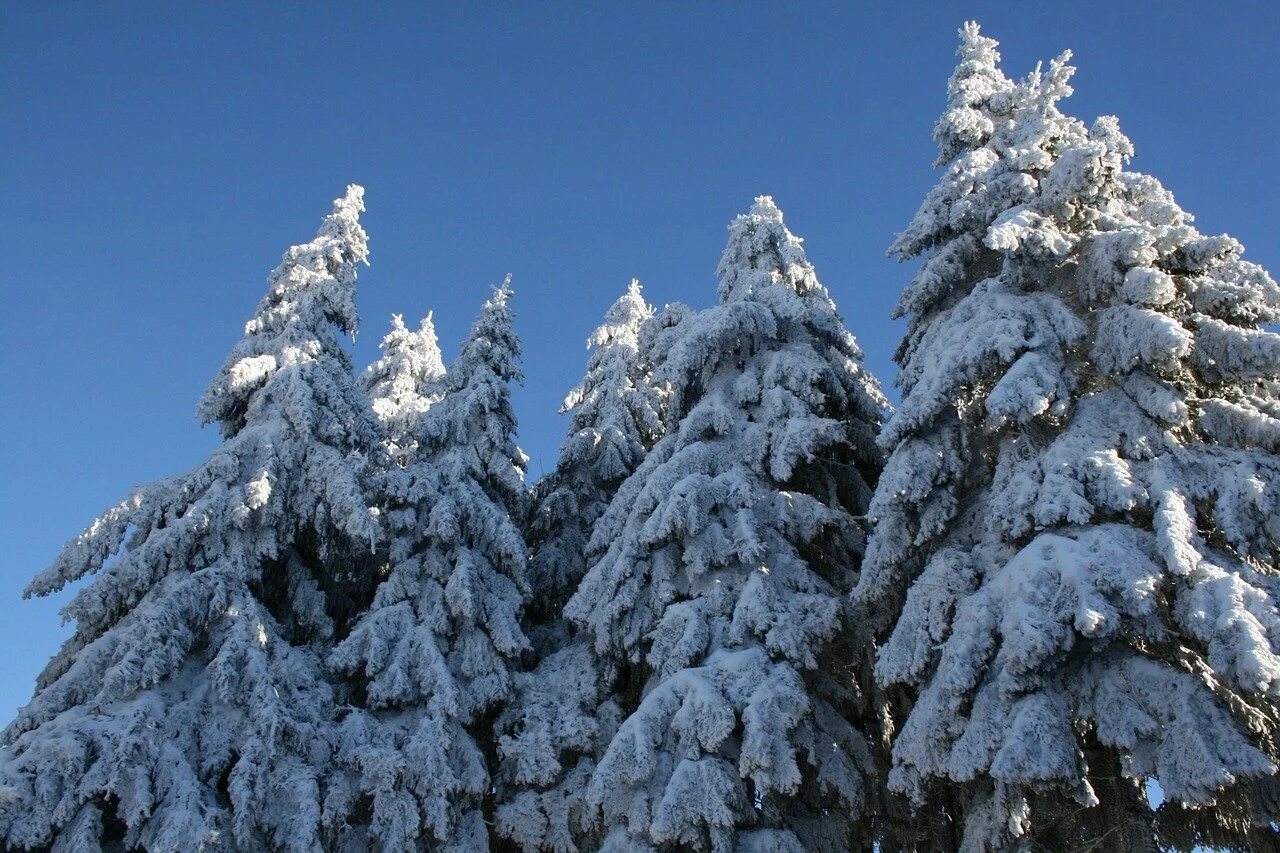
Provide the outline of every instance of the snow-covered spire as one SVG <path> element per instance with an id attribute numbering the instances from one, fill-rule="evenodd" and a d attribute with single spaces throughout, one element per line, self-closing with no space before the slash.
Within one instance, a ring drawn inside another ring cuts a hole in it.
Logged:
<path id="1" fill-rule="evenodd" d="M 590 531 L 621 481 L 634 471 L 662 428 L 656 399 L 639 356 L 639 330 L 655 313 L 643 298 L 639 282 L 633 279 L 626 292 L 610 307 L 602 323 L 586 341 L 592 352 L 582 381 L 568 394 L 560 411 L 572 414 L 568 435 L 562 445 L 554 472 L 538 488 L 538 504 L 530 523 L 531 570 L 535 607 L 545 614 L 557 614 L 585 571 L 585 553 Z"/>
<path id="2" fill-rule="evenodd" d="M 418 331 L 407 329 L 400 314 L 393 315 L 391 329 L 381 343 L 382 357 L 364 369 L 362 381 L 372 408 L 386 429 L 393 457 L 399 458 L 412 449 L 404 439 L 421 414 L 441 397 L 440 383 L 445 371 L 431 312 L 422 318 Z"/>
<path id="3" fill-rule="evenodd" d="M 1000 56 L 995 40 L 981 35 L 979 24 L 971 21 L 965 23 L 959 32 L 961 43 L 957 51 L 960 61 L 948 82 L 948 106 L 934 127 L 934 137 L 940 148 L 935 166 L 945 165 L 961 152 L 981 147 L 995 131 L 997 122 L 1008 116 L 1012 107 L 1011 94 L 1015 86 L 999 69 Z"/>
<path id="4" fill-rule="evenodd" d="M 672 428 L 623 486 L 594 530 L 593 546 L 601 551 L 565 611 L 591 633 L 607 668 L 643 690 L 624 699 L 624 719 L 592 774 L 586 800 L 590 843 L 757 849 L 797 849 L 803 843 L 840 846 L 857 841 L 869 745 L 849 718 L 858 714 L 852 695 L 823 676 L 847 632 L 843 602 L 861 551 L 861 535 L 852 516 L 862 512 L 880 460 L 873 441 L 885 398 L 860 365 L 861 354 L 771 201 L 763 199 L 730 226 L 730 241 L 721 264 L 721 305 L 680 322 L 659 378 L 672 389 Z M 823 814 L 822 838 L 811 817 Z"/>
<path id="5" fill-rule="evenodd" d="M 513 293 L 505 282 L 485 305 L 443 381 L 444 397 L 422 413 L 408 434 L 418 444 L 407 466 L 382 473 L 377 491 L 392 534 L 385 575 L 370 606 L 329 658 L 335 669 L 350 676 L 353 695 L 364 699 L 343 721 L 343 745 L 337 756 L 342 797 L 332 799 L 326 821 L 345 828 L 345 843 L 400 851 L 434 839 L 465 850 L 485 849 L 488 835 L 479 806 L 490 785 L 483 746 L 490 735 L 482 715 L 510 694 L 512 665 L 528 645 L 518 619 L 526 591 L 524 542 L 515 521 L 525 509 L 524 456 L 513 442 L 516 424 L 510 401 L 510 382 L 519 379 L 519 346 L 508 301 Z M 362 796 L 371 797 L 372 811 L 362 817 Z"/>
<path id="6" fill-rule="evenodd" d="M 220 422 L 224 436 L 230 437 L 245 425 L 251 400 L 275 399 L 258 393 L 277 372 L 296 364 L 332 361 L 334 369 L 352 370 L 349 357 L 337 339 L 337 333 L 354 334 L 358 324 L 355 302 L 356 264 L 368 261 L 367 236 L 357 218 L 364 209 L 363 188 L 351 184 L 344 196 L 334 201 L 333 212 L 326 217 L 313 241 L 291 247 L 268 279 L 268 292 L 245 327 L 244 335 L 202 397 L 198 410 L 203 423 Z"/>
<path id="7" fill-rule="evenodd" d="M 498 831 L 528 850 L 564 848 L 573 839 L 585 782 L 617 719 L 616 702 L 606 694 L 607 678 L 602 675 L 587 637 L 573 635 L 560 617 L 561 609 L 585 572 L 591 531 L 623 480 L 635 470 L 662 428 L 658 396 L 650 383 L 651 364 L 640 355 L 640 334 L 655 313 L 644 300 L 639 282 L 633 278 L 625 293 L 607 310 L 604 321 L 586 341 L 591 353 L 583 380 L 569 393 L 562 410 L 573 414 L 554 472 L 538 484 L 527 536 L 531 552 L 530 630 L 539 659 L 534 668 L 518 676 L 516 696 L 497 722 L 500 757 Z"/>
<path id="8" fill-rule="evenodd" d="M 333 744 L 331 690 L 320 666 L 342 604 L 333 597 L 339 575 L 379 537 L 379 526 L 363 500 L 361 452 L 379 436 L 335 333 L 354 328 L 355 263 L 365 258 L 365 236 L 357 222 L 362 192 L 353 186 L 312 242 L 293 247 L 269 279 L 269 293 L 201 405 L 205 420 L 220 420 L 227 440 L 195 470 L 139 488 L 68 543 L 54 563 L 32 581 L 27 594 L 45 595 L 92 575 L 63 611 L 76 630 L 38 679 L 36 694 L 5 731 L 0 761 L 0 847 L 90 849 L 103 842 L 153 850 L 241 849 L 314 850 L 323 846 L 320 816 Z"/>
<path id="9" fill-rule="evenodd" d="M 718 293 L 721 302 L 751 297 L 757 288 L 781 283 L 801 294 L 820 287 L 812 266 L 805 256 L 801 238 L 795 236 L 784 226 L 782 213 L 770 196 L 759 196 L 746 214 L 740 215 L 729 224 L 730 238 L 722 255 L 717 272 L 720 282 Z"/>
<path id="10" fill-rule="evenodd" d="M 437 417 L 420 419 L 413 435 L 428 447 L 475 446 L 480 450 L 484 468 L 473 471 L 475 476 L 487 478 L 486 484 L 514 518 L 523 518 L 529 498 L 524 480 L 527 457 L 515 444 L 516 418 L 511 402 L 510 384 L 523 380 L 520 364 L 522 346 L 514 325 L 514 316 L 509 303 L 515 292 L 510 286 L 511 276 L 507 275 L 483 306 L 455 360 L 449 367 L 442 384 L 445 397 L 464 391 L 453 403 L 440 407 Z"/>
<path id="11" fill-rule="evenodd" d="M 901 300 L 909 331 L 898 354 L 905 399 L 880 436 L 891 455 L 868 513 L 875 523 L 856 596 L 869 624 L 891 616 L 875 669 L 878 681 L 919 693 L 896 738 L 890 786 L 923 801 L 938 781 L 964 787 L 966 845 L 1001 848 L 1025 837 L 1046 848 L 1080 847 L 1111 829 L 1120 849 L 1212 837 L 1247 846 L 1251 821 L 1275 821 L 1267 806 L 1250 806 L 1249 780 L 1273 774 L 1279 756 L 1271 735 L 1280 707 L 1280 590 L 1269 576 L 1280 551 L 1280 446 L 1271 439 L 1280 423 L 1280 337 L 1262 326 L 1280 313 L 1280 289 L 1229 237 L 1204 237 L 1155 179 L 1123 170 L 1134 149 L 1110 116 L 1089 127 L 1059 112 L 1073 70 L 1064 55 L 1008 92 L 1009 116 L 954 159 L 892 251 L 924 260 Z M 1142 792 L 1145 778 L 1157 778 L 1168 800 L 1156 828 Z"/>

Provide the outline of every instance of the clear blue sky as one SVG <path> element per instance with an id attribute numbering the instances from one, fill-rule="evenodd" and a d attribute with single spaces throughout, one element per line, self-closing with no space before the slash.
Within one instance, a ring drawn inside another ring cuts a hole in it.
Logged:
<path id="1" fill-rule="evenodd" d="M 1277 167 L 1280 12 L 1275 3 L 1028 4 L 1004 1 L 955 5 L 758 3 L 367 4 L 5 4 L 0 7 L 0 243 L 4 253 L 0 456 L 0 718 L 27 699 L 36 673 L 65 636 L 53 601 L 20 602 L 20 590 L 65 541 L 135 484 L 192 467 L 216 444 L 216 430 L 198 428 L 193 407 L 264 290 L 265 277 L 288 244 L 307 240 L 348 181 L 366 186 L 373 266 L 361 273 L 359 363 L 369 362 L 392 311 L 414 318 L 434 308 L 446 354 L 451 356 L 491 284 L 512 272 L 528 377 L 515 398 L 533 478 L 551 466 L 565 425 L 555 410 L 583 368 L 583 340 L 632 275 L 643 279 L 650 300 L 709 305 L 726 223 L 758 194 L 774 194 L 886 385 L 900 328 L 887 317 L 910 270 L 884 258 L 884 249 L 934 181 L 931 133 L 954 61 L 955 29 L 970 16 L 1001 42 L 1007 73 L 1018 76 L 1070 46 L 1080 69 L 1067 110 L 1086 119 L 1113 112 L 1137 146 L 1136 167 L 1159 176 L 1209 232 L 1233 232 L 1256 260 L 1280 272 Z"/>

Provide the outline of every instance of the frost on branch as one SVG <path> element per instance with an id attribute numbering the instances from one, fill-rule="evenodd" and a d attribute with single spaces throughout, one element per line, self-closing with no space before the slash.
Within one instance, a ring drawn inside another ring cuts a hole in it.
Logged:
<path id="1" fill-rule="evenodd" d="M 460 850 L 484 849 L 488 836 L 479 807 L 490 786 L 484 746 L 489 733 L 483 716 L 511 694 L 513 665 L 528 645 L 518 618 L 526 593 L 524 541 L 515 522 L 525 509 L 524 456 L 514 442 L 516 423 L 510 400 L 510 383 L 519 380 L 520 344 L 513 327 L 506 282 L 483 307 L 457 357 L 440 382 L 440 400 L 421 412 L 406 432 L 406 464 L 389 466 L 378 478 L 377 491 L 391 537 L 382 580 L 369 607 L 329 657 L 332 667 L 349 676 L 354 703 L 342 723 L 343 748 L 337 756 L 336 793 L 326 802 L 325 819 L 336 834 L 359 846 L 368 838 L 390 851 L 439 842 Z"/>
<path id="2" fill-rule="evenodd" d="M 589 819 L 583 797 L 597 759 L 617 728 L 619 711 L 618 701 L 609 689 L 612 680 L 605 675 L 586 636 L 570 636 L 561 647 L 544 656 L 531 671 L 515 675 L 515 696 L 496 722 L 499 762 L 497 832 L 524 850 L 572 851 L 591 848 L 597 840 L 587 829 Z"/>
<path id="3" fill-rule="evenodd" d="M 1094 842 L 1112 825 L 1127 845 L 1181 844 L 1194 837 L 1247 845 L 1253 822 L 1275 820 L 1249 792 L 1276 769 L 1274 731 L 1280 695 L 1280 617 L 1274 568 L 1280 552 L 1279 336 L 1264 326 L 1280 316 L 1280 292 L 1266 271 L 1241 259 L 1242 246 L 1230 237 L 1205 237 L 1154 178 L 1124 171 L 1134 148 L 1109 116 L 1088 127 L 1060 112 L 1057 104 L 1070 93 L 1068 54 L 1016 84 L 999 74 L 993 44 L 966 25 L 948 111 L 937 127 L 943 176 L 890 252 L 922 261 L 899 306 L 909 328 L 898 354 L 905 399 L 880 436 L 889 459 L 869 511 L 874 525 L 854 602 L 883 632 L 875 674 L 883 686 L 903 685 L 917 696 L 896 737 L 890 786 L 924 804 L 946 785 L 965 803 L 965 843 L 974 848 L 1022 843 L 1065 848 Z M 1144 779 L 1158 779 L 1170 804 L 1154 822 L 1141 793 Z"/>
<path id="4" fill-rule="evenodd" d="M 861 353 L 772 199 L 764 197 L 730 225 L 730 240 L 720 263 L 719 305 L 670 325 L 669 350 L 654 379 L 667 407 L 668 431 L 622 487 L 594 529 L 590 550 L 598 555 L 565 611 L 588 632 L 598 657 L 641 691 L 623 697 L 624 719 L 593 772 L 585 801 L 591 828 L 609 849 L 655 845 L 703 849 L 797 849 L 817 831 L 816 816 L 840 844 L 854 843 L 866 827 L 860 820 L 869 750 L 865 736 L 849 721 L 860 713 L 853 685 L 835 669 L 849 638 L 845 595 L 852 585 L 863 538 L 853 516 L 863 510 L 881 460 L 873 442 L 886 403 L 877 385 L 861 366 Z"/>
<path id="5" fill-rule="evenodd" d="M 203 419 L 219 423 L 224 441 L 208 460 L 188 473 L 143 486 L 67 544 L 54 563 L 32 581 L 27 594 L 44 595 L 89 577 L 63 612 L 76 630 L 38 679 L 34 697 L 5 731 L 0 768 L 0 835 L 7 846 L 85 850 L 107 843 L 152 850 L 241 849 L 315 850 L 321 845 L 325 778 L 334 750 L 332 694 L 320 664 L 342 610 L 338 577 L 379 541 L 379 528 L 363 497 L 361 451 L 380 440 L 377 422 L 368 411 L 337 334 L 355 330 L 355 266 L 366 259 L 366 237 L 356 218 L 363 209 L 362 189 L 351 186 L 311 242 L 290 248 L 269 279 L 269 291 L 199 405 Z"/>

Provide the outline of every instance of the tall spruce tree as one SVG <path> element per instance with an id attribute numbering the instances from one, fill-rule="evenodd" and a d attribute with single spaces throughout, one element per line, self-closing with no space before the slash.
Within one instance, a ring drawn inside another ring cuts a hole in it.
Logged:
<path id="1" fill-rule="evenodd" d="M 323 781 L 333 755 L 331 690 L 320 663 L 333 635 L 337 570 L 353 555 L 369 551 L 380 531 L 360 488 L 361 450 L 378 441 L 378 428 L 355 381 L 338 332 L 354 332 L 356 265 L 367 258 L 366 235 L 358 223 L 364 191 L 352 185 L 312 241 L 289 249 L 269 280 L 269 291 L 198 408 L 205 423 L 219 422 L 225 441 L 194 471 L 140 487 L 87 528 L 28 586 L 27 595 L 45 595 L 92 575 L 63 612 L 76 630 L 39 677 L 34 697 L 5 731 L 0 759 L 0 836 L 5 846 L 85 851 L 110 847 L 158 851 L 238 849 L 314 850 L 320 847 Z"/>
<path id="2" fill-rule="evenodd" d="M 639 282 L 634 279 L 587 342 L 592 351 L 584 378 L 566 399 L 562 410 L 573 414 L 554 472 L 538 484 L 528 532 L 532 594 L 529 633 L 535 638 L 536 664 L 517 677 L 517 696 L 496 723 L 501 761 L 497 831 L 526 850 L 576 851 L 583 811 L 582 792 L 600 752 L 616 728 L 619 707 L 611 692 L 611 672 L 597 661 L 589 637 L 576 634 L 559 614 L 585 573 L 591 532 L 623 480 L 634 471 L 662 430 L 659 396 L 651 383 L 653 352 L 641 352 L 641 334 L 655 323 L 654 311 L 643 299 Z"/>
<path id="3" fill-rule="evenodd" d="M 530 569 L 534 614 L 557 616 L 585 572 L 586 549 L 594 523 L 602 515 L 619 484 L 634 471 L 662 429 L 656 398 L 640 361 L 639 336 L 643 324 L 653 316 L 653 309 L 644 300 L 639 282 L 633 279 L 626 292 L 613 304 L 587 343 L 592 350 L 583 379 L 567 396 L 560 411 L 571 413 L 570 431 L 560 449 L 555 470 L 536 487 L 537 503 L 529 525 Z"/>
<path id="4" fill-rule="evenodd" d="M 518 619 L 526 594 L 524 542 L 516 522 L 525 513 L 524 456 L 514 442 L 516 423 L 510 400 L 510 383 L 519 380 L 520 344 L 513 327 L 506 282 L 484 306 L 442 383 L 443 397 L 420 414 L 408 434 L 414 447 L 404 467 L 392 466 L 379 477 L 377 492 L 392 536 L 385 575 L 370 606 L 330 657 L 333 668 L 352 677 L 352 703 L 341 723 L 342 745 L 324 819 L 336 843 L 390 850 L 424 848 L 465 851 L 486 849 L 489 838 L 482 809 L 489 790 L 489 714 L 511 692 L 513 664 L 528 645 Z"/>
<path id="5" fill-rule="evenodd" d="M 1280 319 L 1280 290 L 1230 236 L 1203 236 L 1157 180 L 1123 169 L 1134 150 L 1111 117 L 1089 127 L 1060 113 L 1058 102 L 1070 93 L 1068 54 L 1016 84 L 999 71 L 996 44 L 970 23 L 961 32 L 960 64 L 951 80 L 949 107 L 935 129 L 945 173 L 890 252 L 924 261 L 899 303 L 909 329 L 898 356 L 905 399 L 879 437 L 890 457 L 869 512 L 875 523 L 856 597 L 868 619 L 890 613 L 875 672 L 880 682 L 919 692 L 895 742 L 890 786 L 922 800 L 943 788 L 962 824 L 965 849 L 996 849 L 1025 843 L 1053 849 L 1155 849 L 1155 829 L 1142 782 L 1157 779 L 1168 801 L 1157 818 L 1162 842 L 1185 847 L 1200 842 L 1247 847 L 1271 832 L 1276 798 L 1251 781 L 1275 772 L 1280 672 L 1280 580 L 1280 337 L 1263 327 Z"/>
<path id="6" fill-rule="evenodd" d="M 869 745 L 850 719 L 859 700 L 844 670 L 847 599 L 863 544 L 855 517 L 866 505 L 881 461 L 873 441 L 886 400 L 861 365 L 861 353 L 772 199 L 764 197 L 734 223 L 719 268 L 719 305 L 680 323 L 657 379 L 667 392 L 672 428 L 622 487 L 592 535 L 601 551 L 565 611 L 591 632 L 597 652 L 621 672 L 625 718 L 592 774 L 585 797 L 605 849 L 644 847 L 710 849 L 821 849 L 868 843 L 859 823 Z"/>

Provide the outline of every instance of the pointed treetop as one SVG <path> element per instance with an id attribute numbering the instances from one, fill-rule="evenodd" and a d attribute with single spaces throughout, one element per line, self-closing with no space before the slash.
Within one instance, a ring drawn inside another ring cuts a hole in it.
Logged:
<path id="1" fill-rule="evenodd" d="M 431 312 L 427 312 L 417 331 L 411 331 L 405 326 L 402 315 L 393 315 L 391 329 L 381 342 L 382 357 L 367 367 L 362 377 L 362 382 L 374 411 L 387 427 L 393 443 L 408 428 L 414 418 L 439 399 L 437 386 L 445 371 Z"/>
<path id="2" fill-rule="evenodd" d="M 577 409 L 587 400 L 592 398 L 611 409 L 634 391 L 634 375 L 639 349 L 640 328 L 654 316 L 654 308 L 644 300 L 640 281 L 632 278 L 626 291 L 607 310 L 603 323 L 594 330 L 587 340 L 587 348 L 594 351 L 588 360 L 586 377 L 566 397 L 561 408 L 562 413 Z M 598 431 L 604 418 L 596 404 L 589 413 L 576 412 L 566 447 L 583 430 Z M 602 395 L 598 389 L 603 385 L 611 389 Z"/>
<path id="3" fill-rule="evenodd" d="M 339 370 L 350 370 L 350 360 L 334 332 L 354 333 L 359 321 L 355 305 L 356 264 L 368 260 L 367 236 L 357 218 L 364 209 L 362 187 L 351 185 L 344 196 L 335 200 L 332 212 L 326 217 L 313 240 L 290 247 L 268 279 L 268 292 L 245 327 L 244 334 L 203 396 L 197 408 L 203 423 L 221 422 L 224 435 L 230 436 L 242 428 L 252 399 L 280 371 L 289 366 L 333 360 Z"/>
<path id="4" fill-rule="evenodd" d="M 514 336 L 512 328 L 513 317 L 509 304 L 510 299 L 516 294 L 510 285 L 512 278 L 511 274 L 507 274 L 500 286 L 492 286 L 492 294 L 484 304 L 472 327 L 471 334 L 464 346 L 478 338 L 493 337 L 495 330 L 501 337 Z M 520 348 L 517 341 L 516 348 Z"/>
<path id="5" fill-rule="evenodd" d="M 446 384 L 452 389 L 463 387 L 471 381 L 476 370 L 482 366 L 504 381 L 519 381 L 522 377 L 518 362 L 522 348 L 514 328 L 513 315 L 508 302 L 515 292 L 510 286 L 511 278 L 509 273 L 499 286 L 494 287 L 491 297 L 485 302 L 473 323 L 468 337 L 462 344 L 457 358 L 447 371 Z"/>
<path id="6" fill-rule="evenodd" d="M 402 314 L 393 314 L 391 320 L 391 328 L 378 345 L 387 355 L 409 342 L 425 344 L 428 349 L 434 349 L 438 355 L 438 339 L 434 326 L 433 311 L 429 311 L 419 322 L 419 328 L 416 332 L 409 330 L 404 322 Z M 366 376 L 373 372 L 377 363 L 366 368 Z"/>
<path id="7" fill-rule="evenodd" d="M 608 310 L 605 315 L 605 322 L 606 326 L 622 321 L 624 322 L 641 315 L 652 316 L 653 310 L 644 299 L 642 283 L 637 279 L 633 277 L 629 282 L 626 292 L 619 297 Z M 596 336 L 588 340 L 588 346 L 592 346 Z"/>
<path id="8" fill-rule="evenodd" d="M 498 305 L 505 305 L 511 296 L 515 296 L 515 291 L 510 287 L 512 276 L 509 272 L 505 276 L 501 285 L 492 287 L 494 294 L 490 301 L 486 303 L 486 307 L 491 304 Z"/>
<path id="9" fill-rule="evenodd" d="M 598 348 L 619 342 L 624 338 L 627 345 L 633 348 L 637 346 L 639 326 L 653 315 L 653 308 L 644 300 L 641 284 L 638 279 L 632 278 L 628 286 L 627 291 L 618 298 L 606 312 L 603 323 L 595 329 L 586 342 L 588 348 Z"/>
<path id="10" fill-rule="evenodd" d="M 973 62 L 989 68 L 995 68 L 1000 61 L 1001 57 L 998 51 L 998 42 L 994 39 L 981 35 L 980 24 L 976 21 L 966 21 L 959 30 L 961 43 L 956 52 L 961 58 L 962 63 Z"/>
<path id="11" fill-rule="evenodd" d="M 771 196 L 763 195 L 755 198 L 748 215 L 759 220 L 775 222 L 782 225 L 783 219 L 783 214 Z"/>
<path id="12" fill-rule="evenodd" d="M 522 349 L 508 301 L 513 294 L 508 276 L 481 308 L 454 361 L 450 364 L 440 385 L 441 398 L 412 427 L 410 434 L 428 456 L 440 451 L 451 452 L 468 448 L 482 448 L 478 458 L 487 472 L 484 477 L 495 478 L 515 516 L 523 512 L 524 491 L 523 474 L 526 458 L 515 443 L 516 419 L 510 398 L 510 383 L 523 380 L 520 364 Z"/>
<path id="13" fill-rule="evenodd" d="M 939 154 L 934 166 L 945 165 L 963 151 L 974 149 L 983 145 L 995 130 L 997 117 L 1007 115 L 1013 107 L 1011 97 L 1015 87 L 999 68 L 998 41 L 981 35 L 979 25 L 970 20 L 959 31 L 961 43 L 957 51 L 960 61 L 948 81 L 948 101 L 946 109 L 935 125 L 933 136 L 939 145 Z"/>
<path id="14" fill-rule="evenodd" d="M 1056 58 L 1050 61 L 1048 73 L 1044 72 L 1042 64 L 1038 62 L 1035 69 L 1028 78 L 1027 87 L 1035 104 L 1043 110 L 1055 104 L 1058 100 L 1071 96 L 1075 90 L 1068 83 L 1076 71 L 1075 67 L 1067 64 L 1073 55 L 1071 50 L 1065 50 Z"/>
<path id="15" fill-rule="evenodd" d="M 567 435 L 560 448 L 554 471 L 537 485 L 537 511 L 531 516 L 528 534 L 532 553 L 530 576 L 535 591 L 532 612 L 555 619 L 587 567 L 586 547 L 594 523 L 603 513 L 621 481 L 634 472 L 662 428 L 659 397 L 651 385 L 639 352 L 641 330 L 653 315 L 653 308 L 644 301 L 638 280 L 632 279 L 626 291 L 616 299 L 586 342 L 590 353 L 582 380 L 565 397 L 560 412 L 573 413 Z"/>
<path id="16" fill-rule="evenodd" d="M 367 236 L 358 225 L 359 214 L 365 211 L 364 198 L 364 188 L 356 184 L 349 184 L 343 197 L 334 200 L 332 213 L 326 218 L 319 232 L 319 236 L 330 236 L 348 240 L 352 245 L 358 261 L 367 261 Z"/>
<path id="17" fill-rule="evenodd" d="M 416 349 L 425 357 L 427 370 L 438 378 L 443 375 L 444 369 L 442 357 L 438 341 L 438 337 L 434 324 L 434 312 L 430 310 L 420 319 L 418 331 L 412 333 Z"/>
<path id="18" fill-rule="evenodd" d="M 800 238 L 790 232 L 783 222 L 783 214 L 770 196 L 758 196 L 747 214 L 739 214 L 728 226 L 729 239 L 716 272 L 721 279 L 718 292 L 721 303 L 755 296 L 765 286 L 780 284 L 804 295 L 821 288 L 812 265 L 808 261 Z"/>

